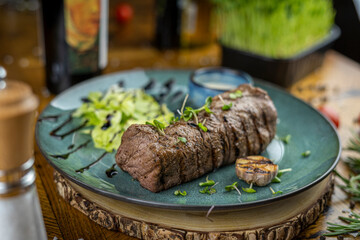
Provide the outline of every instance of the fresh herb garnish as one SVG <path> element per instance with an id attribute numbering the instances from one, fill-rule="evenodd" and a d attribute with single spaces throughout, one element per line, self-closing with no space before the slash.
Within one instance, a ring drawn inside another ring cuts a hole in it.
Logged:
<path id="1" fill-rule="evenodd" d="M 275 176 L 272 180 L 271 182 L 274 183 L 280 183 L 281 181 L 281 179 L 277 176 Z"/>
<path id="2" fill-rule="evenodd" d="M 187 192 L 185 191 L 181 192 L 180 190 L 176 190 L 174 193 L 174 195 L 179 196 L 179 195 L 184 196 L 188 195 L 187 194 Z"/>
<path id="3" fill-rule="evenodd" d="M 251 183 L 249 187 L 250 188 L 246 188 L 242 187 L 242 189 L 244 192 L 251 193 L 256 193 L 256 190 L 251 187 L 253 187 L 253 183 Z"/>
<path id="4" fill-rule="evenodd" d="M 270 186 L 269 188 L 271 191 L 273 195 L 280 194 L 284 193 L 280 190 L 275 192 Z"/>
<path id="5" fill-rule="evenodd" d="M 242 190 L 245 192 L 250 193 L 257 193 L 255 192 L 257 191 L 252 188 L 244 188 L 243 186 Z"/>
<path id="6" fill-rule="evenodd" d="M 232 103 L 226 104 L 220 94 L 219 97 L 219 98 L 224 105 L 222 106 L 222 110 L 226 111 L 230 109 L 231 108 L 233 104 Z"/>
<path id="7" fill-rule="evenodd" d="M 225 186 L 225 190 L 231 192 L 229 191 L 235 190 L 237 191 L 240 196 L 241 196 L 241 192 L 240 191 L 237 187 L 238 186 L 238 182 L 234 182 L 233 184 Z"/>
<path id="8" fill-rule="evenodd" d="M 312 151 L 308 150 L 304 152 L 303 151 L 302 155 L 305 159 L 307 157 L 310 156 L 311 152 Z"/>
<path id="9" fill-rule="evenodd" d="M 199 185 L 200 187 L 211 186 L 215 185 L 215 181 L 213 180 L 209 180 L 207 175 L 206 180 L 206 182 L 200 182 Z"/>
<path id="10" fill-rule="evenodd" d="M 226 111 L 230 109 L 231 108 L 233 104 L 231 102 L 230 104 L 226 104 L 222 106 L 222 110 Z"/>
<path id="11" fill-rule="evenodd" d="M 207 127 L 205 127 L 202 123 L 198 123 L 198 127 L 205 132 L 209 131 L 208 130 Z"/>
<path id="12" fill-rule="evenodd" d="M 201 190 L 199 190 L 200 193 L 205 194 L 206 194 L 206 193 L 210 195 L 216 193 L 216 189 L 214 187 L 217 183 L 214 182 L 216 181 L 210 180 L 208 179 L 208 175 L 205 182 L 200 182 L 199 185 L 201 187 L 206 187 Z"/>
<path id="13" fill-rule="evenodd" d="M 208 194 L 210 195 L 216 193 L 216 189 L 212 187 L 209 188 L 209 186 L 207 186 L 203 189 L 198 191 L 203 194 Z"/>
<path id="14" fill-rule="evenodd" d="M 228 96 L 232 99 L 241 98 L 243 95 L 242 91 L 238 90 L 236 92 L 228 94 L 230 95 Z"/>
<path id="15" fill-rule="evenodd" d="M 329 232 L 322 235 L 325 236 L 332 236 L 349 234 L 354 232 L 358 232 L 357 236 L 358 235 L 359 237 L 360 225 L 360 215 L 357 214 L 353 212 L 352 211 L 350 217 L 348 217 L 338 216 L 340 217 L 338 218 L 348 224 L 346 225 L 344 225 L 327 222 L 328 226 L 327 229 Z"/>
<path id="16" fill-rule="evenodd" d="M 284 136 L 286 137 L 278 138 L 286 144 L 289 144 L 291 139 L 291 135 L 289 133 L 288 135 Z"/>
<path id="17" fill-rule="evenodd" d="M 292 169 L 290 168 L 286 168 L 288 169 L 283 169 L 279 170 L 276 177 L 273 178 L 271 182 L 274 183 L 280 183 L 281 181 L 280 177 L 284 174 L 283 173 L 292 171 Z"/>
<path id="18" fill-rule="evenodd" d="M 174 124 L 176 122 L 180 120 L 178 119 L 180 118 L 176 117 L 173 116 L 170 120 L 170 124 Z"/>
<path id="19" fill-rule="evenodd" d="M 211 97 L 207 97 L 204 105 L 201 107 L 197 109 L 193 109 L 192 107 L 185 107 L 185 103 L 187 99 L 187 94 L 184 101 L 180 112 L 178 111 L 180 114 L 181 116 L 179 117 L 185 121 L 188 121 L 192 119 L 194 119 L 196 124 L 199 128 L 205 132 L 207 131 L 207 129 L 204 125 L 204 121 L 203 123 L 200 123 L 197 115 L 202 111 L 205 110 L 208 114 L 212 114 L 213 113 L 209 108 L 212 102 L 212 98 Z"/>
<path id="20" fill-rule="evenodd" d="M 178 140 L 184 143 L 187 143 L 187 139 L 184 137 L 178 137 Z"/>
<path id="21" fill-rule="evenodd" d="M 154 118 L 153 123 L 147 121 L 146 124 L 152 126 L 156 128 L 160 134 L 165 135 L 164 128 L 165 130 L 166 125 L 163 123 L 155 119 Z"/>

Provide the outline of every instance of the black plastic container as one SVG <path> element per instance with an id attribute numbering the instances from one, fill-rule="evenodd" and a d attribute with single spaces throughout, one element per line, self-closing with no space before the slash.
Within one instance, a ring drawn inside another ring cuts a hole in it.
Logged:
<path id="1" fill-rule="evenodd" d="M 231 48 L 221 45 L 222 49 L 222 66 L 241 70 L 247 72 L 252 76 L 258 78 L 277 84 L 284 87 L 288 87 L 297 81 L 301 79 L 322 65 L 324 59 L 325 53 L 331 46 L 341 33 L 339 26 L 334 26 L 327 37 L 322 41 L 298 54 L 290 58 L 271 58 Z"/>

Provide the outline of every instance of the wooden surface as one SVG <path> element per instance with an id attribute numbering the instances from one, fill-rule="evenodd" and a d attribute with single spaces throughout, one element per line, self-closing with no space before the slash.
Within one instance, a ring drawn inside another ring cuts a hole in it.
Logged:
<path id="1" fill-rule="evenodd" d="M 100 225 L 110 230 L 119 231 L 127 235 L 147 240 L 156 239 L 185 239 L 189 240 L 202 239 L 211 239 L 216 240 L 229 239 L 278 240 L 287 240 L 292 239 L 308 226 L 314 222 L 329 204 L 334 188 L 334 175 L 329 176 L 315 186 L 294 196 L 262 206 L 251 207 L 229 211 L 212 211 L 207 218 L 207 211 L 189 211 L 154 208 L 112 199 L 85 189 L 67 180 L 60 174 L 55 171 L 55 181 L 59 194 L 72 206 Z"/>
<path id="2" fill-rule="evenodd" d="M 175 51 L 159 51 L 151 47 L 151 38 L 153 31 L 151 27 L 152 16 L 151 1 L 139 1 L 132 1 L 136 10 L 134 20 L 129 24 L 120 26 L 113 21 L 114 13 L 111 12 L 110 26 L 109 63 L 104 73 L 108 73 L 126 69 L 141 68 L 195 68 L 219 64 L 220 53 L 219 48 L 215 44 L 195 49 Z M 43 62 L 41 58 L 41 45 L 38 37 L 36 15 L 37 11 L 26 5 L 25 9 L 16 5 L 21 1 L 10 1 L 13 3 L 0 5 L 0 64 L 7 69 L 9 78 L 23 81 L 29 83 L 40 99 L 39 113 L 49 102 L 54 96 L 48 93 L 44 87 L 45 80 Z M 327 53 L 323 67 L 313 74 L 302 80 L 288 90 L 295 95 L 316 106 L 324 102 L 337 110 L 340 114 L 341 126 L 339 130 L 343 146 L 345 146 L 352 129 L 360 129 L 353 121 L 360 112 L 359 95 L 347 98 L 345 93 L 352 89 L 360 90 L 360 65 L 335 52 L 331 51 Z M 62 199 L 57 192 L 53 177 L 53 170 L 35 145 L 35 153 L 37 177 L 36 181 L 47 233 L 49 239 L 63 239 L 67 240 L 78 239 L 135 239 L 126 235 L 103 228 L 75 209 Z M 339 215 L 346 215 L 349 210 L 350 204 L 346 195 L 336 186 L 330 205 L 316 222 L 300 233 L 297 239 L 319 239 L 326 229 L 327 221 L 336 222 Z M 349 169 L 341 162 L 336 169 L 345 175 L 349 174 Z M 118 1 L 110 1 L 112 5 Z M 343 157 L 348 153 L 344 152 Z M 355 205 L 358 210 L 359 205 Z"/>

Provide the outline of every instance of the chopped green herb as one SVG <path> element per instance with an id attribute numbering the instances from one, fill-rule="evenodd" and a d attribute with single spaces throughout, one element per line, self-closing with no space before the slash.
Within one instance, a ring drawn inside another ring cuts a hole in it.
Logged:
<path id="1" fill-rule="evenodd" d="M 154 127 L 158 130 L 160 134 L 165 135 L 164 128 L 165 130 L 166 125 L 158 120 L 155 119 L 154 118 L 153 123 L 146 121 L 146 124 L 149 125 L 150 125 Z"/>
<path id="2" fill-rule="evenodd" d="M 303 151 L 302 155 L 305 159 L 307 157 L 310 156 L 311 152 L 312 151 L 308 150 L 304 152 Z"/>
<path id="3" fill-rule="evenodd" d="M 280 190 L 275 192 L 270 186 L 269 188 L 271 191 L 273 195 L 277 194 L 281 194 L 284 192 L 280 191 Z"/>
<path id="4" fill-rule="evenodd" d="M 271 182 L 274 183 L 280 183 L 281 181 L 281 179 L 277 176 L 275 176 L 272 180 Z"/>
<path id="5" fill-rule="evenodd" d="M 179 195 L 184 196 L 188 195 L 187 194 L 187 192 L 185 191 L 181 192 L 180 190 L 176 190 L 174 193 L 174 195 L 179 196 Z"/>
<path id="6" fill-rule="evenodd" d="M 279 139 L 285 143 L 285 144 L 289 144 L 291 139 L 291 135 L 289 134 L 284 137 L 283 137 Z"/>
<path id="7" fill-rule="evenodd" d="M 216 193 L 216 189 L 211 187 L 210 189 L 209 187 L 208 194 L 211 194 L 209 195 Z"/>
<path id="8" fill-rule="evenodd" d="M 180 118 L 176 117 L 173 116 L 170 120 L 170 124 L 172 124 L 178 121 L 180 120 L 178 119 Z"/>
<path id="9" fill-rule="evenodd" d="M 219 98 L 224 105 L 223 104 L 222 110 L 227 111 L 225 110 L 229 110 L 232 106 L 232 103 L 226 104 L 221 96 L 222 95 L 218 95 Z"/>
<path id="10" fill-rule="evenodd" d="M 211 186 L 215 185 L 215 181 L 213 180 L 209 180 L 207 175 L 206 180 L 206 182 L 200 182 L 199 185 L 200 187 Z"/>
<path id="11" fill-rule="evenodd" d="M 207 127 L 205 127 L 202 123 L 198 123 L 198 127 L 205 132 L 209 131 L 208 130 Z"/>
<path id="12" fill-rule="evenodd" d="M 212 96 L 211 98 L 210 96 L 206 98 L 205 102 L 205 106 L 210 107 L 210 106 L 212 102 Z"/>
<path id="13" fill-rule="evenodd" d="M 204 194 L 208 192 L 208 186 L 207 186 L 203 189 L 198 191 L 201 193 Z"/>
<path id="14" fill-rule="evenodd" d="M 238 185 L 237 181 L 236 183 L 235 181 L 233 184 L 225 186 L 225 190 L 227 191 L 231 191 L 236 189 L 234 188 L 238 186 Z"/>
<path id="15" fill-rule="evenodd" d="M 238 184 L 239 183 L 235 182 L 233 184 L 225 186 L 225 190 L 227 191 L 231 191 L 235 189 L 241 197 L 241 193 L 239 189 L 237 188 Z"/>
<path id="16" fill-rule="evenodd" d="M 230 104 L 226 104 L 222 106 L 222 110 L 226 111 L 230 109 L 231 108 L 233 104 L 231 102 Z"/>
<path id="17" fill-rule="evenodd" d="M 195 123 L 198 125 L 199 124 L 197 114 L 202 111 L 204 110 L 208 113 L 210 114 L 213 113 L 209 108 L 212 101 L 212 97 L 208 97 L 205 102 L 205 105 L 200 108 L 196 109 L 194 109 L 191 107 L 185 107 L 185 101 L 184 102 L 182 106 L 181 113 L 180 111 L 181 117 L 179 117 L 185 121 L 188 121 L 193 118 L 195 119 Z M 186 100 L 187 98 L 184 99 Z M 184 109 L 185 108 L 185 111 Z"/>
<path id="18" fill-rule="evenodd" d="M 213 114 L 213 112 L 206 106 L 204 109 L 208 114 Z"/>
<path id="19" fill-rule="evenodd" d="M 292 170 L 292 168 L 286 168 L 288 169 L 283 169 L 279 170 L 277 176 L 280 177 L 281 177 L 283 173 L 287 172 L 291 172 Z"/>
<path id="20" fill-rule="evenodd" d="M 187 139 L 184 137 L 178 137 L 178 140 L 184 143 L 187 143 Z"/>
<path id="21" fill-rule="evenodd" d="M 256 190 L 252 188 L 242 188 L 243 191 L 249 193 L 256 193 Z"/>
<path id="22" fill-rule="evenodd" d="M 200 193 L 205 194 L 209 194 L 210 195 L 216 193 L 216 189 L 211 187 L 209 188 L 207 185 L 203 190 L 199 190 Z"/>
<path id="23" fill-rule="evenodd" d="M 198 191 L 203 194 L 205 194 L 206 193 L 210 195 L 216 193 L 216 189 L 214 188 L 213 188 L 217 183 L 214 182 L 216 181 L 210 180 L 208 179 L 208 175 L 206 178 L 206 182 L 201 182 L 200 181 L 199 186 L 204 187 L 206 188 L 203 189 Z"/>
<path id="24" fill-rule="evenodd" d="M 277 175 L 274 179 L 273 178 L 271 182 L 274 183 L 280 183 L 281 181 L 280 177 L 284 174 L 283 173 L 292 171 L 292 169 L 290 168 L 286 168 L 288 169 L 282 169 L 278 171 Z"/>
<path id="25" fill-rule="evenodd" d="M 242 91 L 238 90 L 236 92 L 228 94 L 230 95 L 228 96 L 232 99 L 241 98 L 243 95 Z"/>

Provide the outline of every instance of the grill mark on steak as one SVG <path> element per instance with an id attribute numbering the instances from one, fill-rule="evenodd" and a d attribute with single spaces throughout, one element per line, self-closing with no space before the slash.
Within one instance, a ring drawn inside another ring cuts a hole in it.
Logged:
<path id="1" fill-rule="evenodd" d="M 225 151 L 226 143 L 224 138 L 223 131 L 224 130 L 222 125 L 213 113 L 207 119 L 206 125 L 208 129 L 213 133 L 211 133 L 212 139 L 211 137 L 212 145 L 216 147 L 212 148 L 214 158 L 213 159 L 213 163 L 214 167 L 218 168 L 219 167 L 223 164 L 225 156 Z"/>
<path id="2" fill-rule="evenodd" d="M 199 159 L 201 159 L 201 166 L 203 166 L 203 172 L 199 172 L 203 174 L 209 172 L 214 168 L 213 165 L 212 153 L 211 149 L 212 149 L 211 143 L 211 139 L 208 140 L 210 141 L 206 141 L 204 137 L 207 132 L 205 132 L 201 129 L 198 126 L 197 130 L 198 130 L 199 141 L 201 141 L 202 151 L 198 152 L 200 153 Z M 202 118 L 199 114 L 198 118 L 200 122 L 204 120 Z"/>
<path id="3" fill-rule="evenodd" d="M 235 161 L 234 156 L 235 156 L 234 143 L 234 134 L 231 130 L 228 123 L 227 124 L 226 116 L 223 115 L 222 120 L 223 118 L 224 122 L 225 133 L 228 140 L 229 146 L 229 152 L 228 156 L 225 160 L 224 158 L 224 165 L 226 165 L 234 161 Z"/>
<path id="4" fill-rule="evenodd" d="M 235 158 L 241 157 L 242 155 L 246 156 L 247 149 L 246 146 L 245 138 L 245 134 L 243 130 L 242 122 L 241 118 L 234 118 L 234 116 L 230 115 L 229 114 L 226 118 L 227 121 L 230 127 L 234 134 L 234 144 L 235 154 Z"/>
<path id="5" fill-rule="evenodd" d="M 263 143 L 264 143 L 261 135 L 259 130 L 259 126 L 257 122 L 257 118 L 253 115 L 255 115 L 253 111 L 249 110 L 249 113 L 251 114 L 249 114 L 252 120 L 255 127 L 255 130 L 257 134 L 256 134 L 258 138 L 260 147 L 260 149 L 263 149 Z"/>

